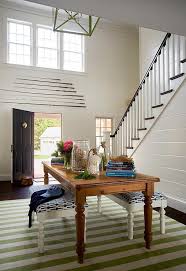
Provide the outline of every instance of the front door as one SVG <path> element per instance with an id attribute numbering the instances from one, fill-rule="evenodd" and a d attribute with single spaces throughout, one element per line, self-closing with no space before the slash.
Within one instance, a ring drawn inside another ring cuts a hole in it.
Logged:
<path id="1" fill-rule="evenodd" d="M 32 176 L 33 178 L 34 158 L 34 113 L 32 112 L 17 109 L 13 109 L 13 149 L 12 147 L 13 155 L 13 181 L 19 181 L 22 177 L 23 176 Z"/>

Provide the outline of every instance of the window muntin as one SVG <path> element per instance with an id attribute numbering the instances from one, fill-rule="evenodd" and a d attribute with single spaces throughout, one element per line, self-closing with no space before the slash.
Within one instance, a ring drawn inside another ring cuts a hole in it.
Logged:
<path id="1" fill-rule="evenodd" d="M 96 147 L 99 147 L 101 142 L 103 141 L 103 135 L 105 131 L 110 132 L 111 135 L 112 129 L 112 118 L 103 118 L 99 117 L 101 118 L 96 118 Z"/>
<path id="2" fill-rule="evenodd" d="M 63 36 L 63 69 L 66 70 L 81 72 L 85 71 L 84 70 L 84 37 L 80 35 L 74 34 L 64 33 Z"/>
<path id="3" fill-rule="evenodd" d="M 7 27 L 8 28 L 7 35 L 8 63 L 15 64 L 27 65 L 31 65 L 31 57 L 32 45 L 32 41 L 31 37 L 32 27 L 31 23 L 23 22 L 15 20 L 9 19 L 8 18 Z"/>
<path id="4" fill-rule="evenodd" d="M 52 68 L 58 68 L 59 66 L 59 37 L 58 33 L 54 32 L 51 28 L 41 26 L 37 26 L 37 66 L 41 67 Z"/>

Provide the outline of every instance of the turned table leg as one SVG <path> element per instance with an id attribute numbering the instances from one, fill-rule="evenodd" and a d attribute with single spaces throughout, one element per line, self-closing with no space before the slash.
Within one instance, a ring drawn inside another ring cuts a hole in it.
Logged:
<path id="1" fill-rule="evenodd" d="M 85 229 L 85 216 L 84 212 L 85 208 L 84 207 L 86 199 L 87 198 L 78 191 L 76 193 L 76 217 L 75 215 L 76 221 L 76 233 L 77 237 L 76 250 L 78 257 L 78 261 L 79 263 L 83 263 L 85 247 L 84 233 Z"/>
<path id="2" fill-rule="evenodd" d="M 152 198 L 151 200 L 153 193 L 154 189 L 154 185 L 150 183 L 146 185 L 146 191 L 144 193 L 145 199 L 144 204 L 145 202 L 144 209 L 144 214 L 145 226 L 144 237 L 145 241 L 145 245 L 147 249 L 150 249 L 152 240 Z"/>
<path id="3" fill-rule="evenodd" d="M 43 167 L 44 171 L 44 183 L 46 186 L 49 182 L 49 179 L 48 172 L 45 166 Z"/>

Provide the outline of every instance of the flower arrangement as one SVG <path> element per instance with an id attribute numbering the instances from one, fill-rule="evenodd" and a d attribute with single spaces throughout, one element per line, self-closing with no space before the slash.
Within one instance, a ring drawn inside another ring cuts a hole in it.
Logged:
<path id="1" fill-rule="evenodd" d="M 52 154 L 55 155 L 57 157 L 59 156 L 64 157 L 64 166 L 68 169 L 70 168 L 71 162 L 71 155 L 73 147 L 73 141 L 69 140 L 68 140 L 64 142 L 62 141 L 58 142 L 57 145 L 57 150 Z"/>

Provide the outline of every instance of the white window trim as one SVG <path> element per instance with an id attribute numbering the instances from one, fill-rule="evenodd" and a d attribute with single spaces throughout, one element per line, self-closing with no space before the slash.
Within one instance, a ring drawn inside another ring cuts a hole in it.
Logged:
<path id="1" fill-rule="evenodd" d="M 36 67 L 43 68 L 52 69 L 56 70 L 54 69 L 59 69 L 61 68 L 60 51 L 61 38 L 59 34 L 58 32 L 57 34 L 57 62 L 57 67 L 47 67 L 39 66 L 38 63 L 38 48 L 42 48 L 46 49 L 48 48 L 46 47 L 39 47 L 38 44 L 38 28 L 43 28 L 52 30 L 52 27 L 50 26 L 38 24 L 36 24 L 35 32 L 36 38 L 36 44 L 35 53 L 36 61 L 35 59 L 36 65 Z M 47 49 L 54 50 L 56 50 L 56 49 L 50 48 Z"/>
<path id="2" fill-rule="evenodd" d="M 29 67 L 33 65 L 33 26 L 32 22 L 25 21 L 9 18 L 7 16 L 6 21 L 6 60 L 7 64 L 14 65 L 20 65 L 24 66 Z M 26 45 L 30 47 L 30 64 L 28 65 L 17 64 L 11 63 L 9 61 L 9 44 L 18 44 L 22 45 L 22 43 L 10 42 L 9 41 L 9 27 L 8 29 L 9 22 L 11 22 L 19 24 L 26 25 L 30 26 L 31 31 L 30 36 L 30 46 L 28 45 Z"/>
<path id="3" fill-rule="evenodd" d="M 64 52 L 70 52 L 80 54 L 82 57 L 82 71 L 74 71 L 73 69 L 73 72 L 85 73 L 85 55 L 86 57 L 85 48 L 85 37 L 83 36 L 81 36 L 82 42 L 82 50 L 83 48 L 82 52 L 78 52 L 71 50 L 65 50 L 63 49 L 64 33 L 62 33 L 62 49 L 61 47 L 62 51 L 61 51 L 62 53 L 61 54 L 62 58 L 63 62 L 62 60 L 62 65 L 61 69 L 65 71 L 71 71 L 69 70 L 64 69 Z"/>
<path id="4" fill-rule="evenodd" d="M 96 119 L 99 119 L 97 118 L 102 119 L 106 119 L 104 120 L 108 119 L 111 119 L 111 135 L 113 132 L 113 122 L 114 124 L 113 117 L 111 116 L 106 117 L 104 116 L 105 117 L 100 116 L 96 116 L 95 119 L 95 128 L 100 128 L 100 131 L 102 127 L 103 129 L 103 127 L 99 126 L 101 127 L 98 127 L 96 125 Z M 96 134 L 95 139 L 95 147 L 96 145 L 96 138 L 99 137 L 101 138 L 103 136 L 97 136 Z M 104 129 L 105 128 L 106 128 L 105 126 Z"/>

